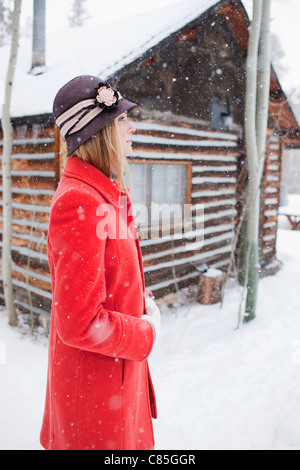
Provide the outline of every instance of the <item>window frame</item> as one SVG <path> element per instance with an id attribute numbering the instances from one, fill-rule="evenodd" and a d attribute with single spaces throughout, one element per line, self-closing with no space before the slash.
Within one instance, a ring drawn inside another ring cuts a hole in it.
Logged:
<path id="1" fill-rule="evenodd" d="M 183 222 L 190 221 L 191 219 L 192 181 L 192 167 L 193 163 L 191 161 L 183 160 L 179 160 L 177 161 L 164 159 L 160 160 L 154 159 L 149 159 L 134 157 L 130 157 L 132 158 L 128 158 L 129 163 L 145 164 L 168 165 L 184 165 L 187 167 L 186 194 L 186 201 L 182 204 L 186 207 L 186 211 L 184 211 L 185 219 Z M 141 239 L 153 238 L 149 229 L 153 229 L 156 234 L 158 230 L 160 234 L 163 233 L 165 227 L 170 227 L 170 234 L 174 233 L 176 229 L 180 228 L 181 223 L 174 222 L 174 220 L 169 223 L 165 224 L 163 220 L 160 220 L 153 222 L 152 219 L 150 224 L 148 219 L 148 223 L 143 224 L 139 224 L 138 229 L 139 235 Z M 150 208 L 151 210 L 152 180 L 146 182 L 150 185 L 150 191 L 148 191 L 148 197 L 146 202 L 148 211 Z"/>

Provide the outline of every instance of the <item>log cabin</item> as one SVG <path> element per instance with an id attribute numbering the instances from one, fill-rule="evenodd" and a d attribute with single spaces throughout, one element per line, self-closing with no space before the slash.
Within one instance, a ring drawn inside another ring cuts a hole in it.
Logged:
<path id="1" fill-rule="evenodd" d="M 66 148 L 53 121 L 51 106 L 56 92 L 67 80 L 84 73 L 99 76 L 126 93 L 127 98 L 137 103 L 138 107 L 131 116 L 137 130 L 133 137 L 134 149 L 130 162 L 133 183 L 132 198 L 134 203 L 144 205 L 151 212 L 151 227 L 148 213 L 137 218 L 147 287 L 158 298 L 187 286 L 198 285 L 202 264 L 227 272 L 231 263 L 231 253 L 243 207 L 244 191 L 247 179 L 247 163 L 244 134 L 245 62 L 247 52 L 249 19 L 242 2 L 238 0 L 194 0 L 174 5 L 174 11 L 169 7 L 97 29 L 84 34 L 86 43 L 79 42 L 81 29 L 66 32 L 68 38 L 58 35 L 55 40 L 67 48 L 58 58 L 58 49 L 52 50 L 45 74 L 32 77 L 25 68 L 24 57 L 16 72 L 12 118 L 14 129 L 14 141 L 12 161 L 13 195 L 13 281 L 16 305 L 20 311 L 49 315 L 51 308 L 51 283 L 47 259 L 47 231 L 51 200 L 60 179 L 66 159 Z M 299 126 L 273 68 L 271 70 L 267 155 L 262 185 L 260 236 L 262 274 L 271 272 L 276 264 L 276 245 L 278 212 L 280 197 L 281 161 L 284 148 L 300 148 Z M 164 212 L 152 217 L 153 205 L 161 207 L 165 204 L 189 208 L 187 217 L 203 236 L 191 238 L 189 231 L 177 232 L 174 219 L 168 236 L 163 236 Z M 100 52 L 104 36 L 117 30 L 127 39 L 111 45 L 109 54 Z M 70 54 L 70 46 L 78 35 L 77 59 Z M 92 61 L 84 60 L 87 49 L 92 57 Z M 3 222 L 1 205 L 0 230 L 2 234 Z M 205 208 L 200 217 L 196 209 L 200 207 Z M 238 254 L 238 243 L 234 255 L 234 265 Z M 198 216 L 203 225 L 195 225 Z M 5 297 L 0 287 L 0 301 Z M 49 48 L 54 44 L 49 36 Z M 78 55 L 83 62 L 78 65 Z"/>

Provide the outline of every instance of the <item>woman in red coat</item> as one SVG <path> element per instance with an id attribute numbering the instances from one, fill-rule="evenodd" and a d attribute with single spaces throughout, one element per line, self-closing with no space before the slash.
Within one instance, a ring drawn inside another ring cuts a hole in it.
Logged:
<path id="1" fill-rule="evenodd" d="M 131 136 L 135 130 L 126 115 L 135 105 L 125 99 L 108 84 L 93 76 L 80 76 L 72 80 L 59 90 L 54 102 L 53 115 L 68 146 L 68 158 L 61 181 L 52 202 L 48 235 L 48 256 L 53 290 L 49 346 L 48 380 L 44 416 L 41 432 L 41 445 L 48 450 L 122 450 L 151 450 L 154 445 L 152 418 L 156 418 L 155 397 L 147 360 L 159 330 L 160 314 L 153 300 L 145 290 L 141 254 L 131 209 L 131 205 L 123 179 L 126 157 L 132 153 Z"/>

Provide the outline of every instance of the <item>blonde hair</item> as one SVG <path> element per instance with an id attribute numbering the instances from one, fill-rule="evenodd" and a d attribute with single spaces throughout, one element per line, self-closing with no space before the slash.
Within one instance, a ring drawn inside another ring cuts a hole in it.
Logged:
<path id="1" fill-rule="evenodd" d="M 74 155 L 91 164 L 101 171 L 106 176 L 111 179 L 114 177 L 121 192 L 128 192 L 125 181 L 125 174 L 127 174 L 130 180 L 128 160 L 123 155 L 117 125 L 117 121 L 113 120 L 87 141 L 74 151 L 73 155 Z"/>

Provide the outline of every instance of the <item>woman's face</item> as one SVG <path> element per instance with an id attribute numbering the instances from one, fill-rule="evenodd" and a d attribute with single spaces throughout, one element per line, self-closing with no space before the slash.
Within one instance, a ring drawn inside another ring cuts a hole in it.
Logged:
<path id="1" fill-rule="evenodd" d="M 122 113 L 117 119 L 118 128 L 121 145 L 124 158 L 131 155 L 133 151 L 132 146 L 131 136 L 135 131 L 136 130 L 132 123 L 128 121 L 127 114 L 127 112 Z"/>

